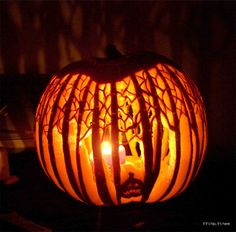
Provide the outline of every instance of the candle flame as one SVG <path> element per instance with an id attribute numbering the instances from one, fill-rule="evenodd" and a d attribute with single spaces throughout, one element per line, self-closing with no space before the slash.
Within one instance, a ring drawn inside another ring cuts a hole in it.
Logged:
<path id="1" fill-rule="evenodd" d="M 102 142 L 101 146 L 101 150 L 102 156 L 105 160 L 107 164 L 111 167 L 112 165 L 112 147 L 110 142 L 106 141 Z M 125 159 L 126 155 L 125 149 L 123 145 L 119 145 L 119 154 L 120 164 L 124 164 L 125 163 Z M 93 152 L 91 152 L 89 157 L 91 162 L 93 163 Z"/>
<path id="2" fill-rule="evenodd" d="M 109 142 L 105 141 L 103 142 L 102 142 L 101 146 L 102 150 L 102 154 L 105 155 L 111 155 L 112 152 L 111 145 Z"/>

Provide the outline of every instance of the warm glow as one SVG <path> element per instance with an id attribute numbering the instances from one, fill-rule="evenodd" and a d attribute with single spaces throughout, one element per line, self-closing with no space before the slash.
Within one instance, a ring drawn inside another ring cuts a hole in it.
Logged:
<path id="1" fill-rule="evenodd" d="M 98 81 L 93 76 L 93 71 L 89 76 L 89 68 L 83 66 L 85 73 L 79 73 L 78 67 L 70 72 L 63 72 L 54 76 L 41 99 L 37 110 L 35 132 L 37 150 L 40 162 L 48 177 L 60 188 L 75 198 L 87 203 L 101 205 L 114 205 L 132 202 L 149 202 L 164 201 L 181 193 L 190 183 L 197 174 L 204 158 L 207 141 L 207 127 L 204 106 L 199 92 L 196 87 L 182 72 L 167 64 L 159 62 L 148 69 L 141 67 L 129 74 L 121 75 L 116 81 L 102 69 L 107 82 Z M 91 70 L 95 66 L 95 71 L 99 62 L 91 63 Z M 130 65 L 124 67 L 128 69 L 133 66 L 134 59 Z"/>
<path id="2" fill-rule="evenodd" d="M 106 141 L 101 144 L 102 150 L 102 154 L 104 157 L 107 156 L 111 156 L 112 151 L 110 150 L 112 149 L 110 143 Z"/>
<path id="3" fill-rule="evenodd" d="M 108 141 L 104 141 L 103 143 L 102 141 L 101 147 L 102 157 L 106 162 L 106 164 L 110 167 L 112 167 L 112 149 L 111 145 Z M 126 155 L 125 150 L 123 145 L 119 145 L 119 156 L 120 164 L 124 164 L 125 163 Z M 90 160 L 93 164 L 94 161 L 93 160 L 93 152 L 91 152 L 90 155 Z"/>

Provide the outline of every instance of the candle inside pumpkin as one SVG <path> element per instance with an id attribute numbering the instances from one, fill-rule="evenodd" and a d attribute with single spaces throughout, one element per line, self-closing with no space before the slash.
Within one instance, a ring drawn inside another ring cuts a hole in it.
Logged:
<path id="1" fill-rule="evenodd" d="M 101 146 L 102 156 L 104 160 L 105 160 L 109 167 L 112 167 L 112 149 L 111 144 L 107 141 L 103 141 L 105 142 L 102 142 Z M 119 156 L 120 164 L 124 164 L 125 162 L 126 154 L 125 149 L 123 145 L 119 145 Z M 93 152 L 91 152 L 90 155 L 90 160 L 93 164 Z"/>

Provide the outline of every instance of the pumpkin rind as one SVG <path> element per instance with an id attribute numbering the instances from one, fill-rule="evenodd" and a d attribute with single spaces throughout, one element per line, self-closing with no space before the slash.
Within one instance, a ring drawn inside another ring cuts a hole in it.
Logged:
<path id="1" fill-rule="evenodd" d="M 36 146 L 40 163 L 47 176 L 61 189 L 77 199 L 90 204 L 103 205 L 114 205 L 132 202 L 153 202 L 166 200 L 177 195 L 185 189 L 197 174 L 204 158 L 207 142 L 207 125 L 203 101 L 195 84 L 175 65 L 165 58 L 148 53 L 144 54 L 111 60 L 96 60 L 79 62 L 68 66 L 54 76 L 50 82 L 41 98 L 36 112 L 35 129 Z M 105 141 L 111 143 L 111 164 L 106 162 L 101 145 Z M 120 145 L 125 152 L 125 161 L 120 161 Z"/>

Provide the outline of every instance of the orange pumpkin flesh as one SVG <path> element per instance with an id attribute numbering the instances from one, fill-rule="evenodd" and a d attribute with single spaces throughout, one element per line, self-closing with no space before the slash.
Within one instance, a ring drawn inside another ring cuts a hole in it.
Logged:
<path id="1" fill-rule="evenodd" d="M 43 169 L 49 178 L 61 189 L 76 199 L 90 204 L 103 205 L 117 205 L 132 202 L 153 202 L 166 200 L 177 195 L 185 189 L 197 174 L 204 157 L 207 141 L 207 125 L 203 102 L 195 84 L 182 72 L 180 68 L 164 57 L 150 53 L 141 53 L 139 54 L 113 59 L 96 59 L 74 63 L 64 68 L 53 77 L 41 98 L 36 112 L 35 129 L 36 146 L 39 159 Z"/>

